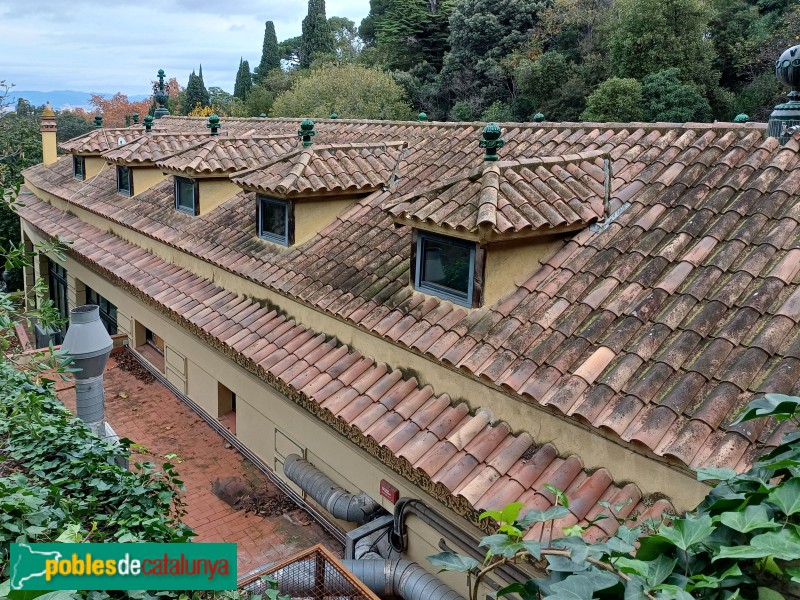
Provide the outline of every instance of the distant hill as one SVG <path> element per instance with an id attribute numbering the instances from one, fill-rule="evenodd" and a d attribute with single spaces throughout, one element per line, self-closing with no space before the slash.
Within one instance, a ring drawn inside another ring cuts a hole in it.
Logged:
<path id="1" fill-rule="evenodd" d="M 44 105 L 48 100 L 54 109 L 83 107 L 85 108 L 90 107 L 90 100 L 92 93 L 79 91 L 67 90 L 60 90 L 44 92 L 38 91 L 23 91 L 14 89 L 9 92 L 7 100 L 9 104 L 14 105 L 19 98 L 24 98 L 34 106 Z M 133 102 L 142 100 L 150 97 L 149 95 L 142 94 L 128 96 L 128 99 Z M 114 94 L 102 93 L 103 97 L 110 98 Z"/>

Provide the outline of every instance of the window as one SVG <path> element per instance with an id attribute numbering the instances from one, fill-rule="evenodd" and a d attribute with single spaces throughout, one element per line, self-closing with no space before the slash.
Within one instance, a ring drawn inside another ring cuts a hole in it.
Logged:
<path id="1" fill-rule="evenodd" d="M 133 186 L 131 170 L 128 166 L 117 166 L 117 185 L 118 193 L 128 196 L 133 196 Z"/>
<path id="2" fill-rule="evenodd" d="M 198 182 L 194 180 L 175 176 L 175 205 L 177 210 L 187 213 L 195 216 L 199 214 L 198 189 Z"/>
<path id="3" fill-rule="evenodd" d="M 88 286 L 86 288 L 86 303 L 99 306 L 99 316 L 109 335 L 115 335 L 117 332 L 117 307 L 104 298 Z"/>
<path id="4" fill-rule="evenodd" d="M 473 304 L 473 290 L 475 275 L 475 244 L 467 241 L 419 232 L 417 240 L 414 284 L 417 289 L 470 308 Z"/>
<path id="5" fill-rule="evenodd" d="M 68 297 L 67 271 L 63 266 L 53 261 L 49 261 L 48 276 L 49 297 L 58 313 L 65 319 L 69 318 Z M 63 340 L 63 336 L 66 332 L 67 324 L 65 323 L 61 331 L 54 334 L 53 343 L 60 344 Z"/>
<path id="6" fill-rule="evenodd" d="M 258 235 L 262 238 L 288 247 L 294 243 L 293 209 L 292 202 L 259 196 L 258 201 Z"/>
<path id="7" fill-rule="evenodd" d="M 145 329 L 145 338 L 146 344 L 150 346 L 156 350 L 159 354 L 163 355 L 165 346 L 162 338 L 149 329 Z"/>
<path id="8" fill-rule="evenodd" d="M 85 157 L 76 155 L 73 155 L 73 174 L 75 179 L 80 180 L 85 180 Z"/>

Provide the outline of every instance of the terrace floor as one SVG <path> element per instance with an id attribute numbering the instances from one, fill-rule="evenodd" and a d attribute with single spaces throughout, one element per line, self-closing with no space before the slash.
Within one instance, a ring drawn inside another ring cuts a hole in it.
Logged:
<path id="1" fill-rule="evenodd" d="M 124 350 L 110 358 L 105 371 L 106 419 L 116 433 L 146 447 L 153 456 L 133 455 L 131 463 L 148 459 L 160 464 L 167 461 L 166 455 L 175 454 L 180 458 L 172 460 L 186 486 L 185 499 L 188 512 L 184 520 L 198 534 L 196 542 L 235 542 L 237 546 L 239 577 L 258 567 L 284 559 L 289 555 L 322 542 L 338 556 L 342 555 L 341 545 L 303 511 L 295 506 L 284 496 L 274 501 L 279 492 L 254 465 L 240 454 L 220 435 L 170 391 L 151 376 Z M 265 494 L 284 514 L 266 517 L 233 508 L 212 493 L 212 483 L 218 478 L 240 476 L 255 489 Z M 57 382 L 58 396 L 70 410 L 75 410 L 75 391 L 73 382 Z"/>

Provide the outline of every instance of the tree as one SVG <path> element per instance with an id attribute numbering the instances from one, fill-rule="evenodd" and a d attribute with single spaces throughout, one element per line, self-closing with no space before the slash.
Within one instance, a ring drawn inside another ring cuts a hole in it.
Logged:
<path id="1" fill-rule="evenodd" d="M 450 20 L 449 44 L 451 49 L 445 58 L 439 77 L 439 92 L 445 103 L 451 106 L 457 101 L 462 100 L 477 108 L 478 114 L 496 100 L 507 101 L 515 95 L 512 76 L 513 65 L 510 59 L 513 53 L 530 40 L 540 9 L 547 4 L 546 0 L 460 0 L 455 4 Z"/>
<path id="2" fill-rule="evenodd" d="M 210 105 L 209 93 L 206 89 L 201 75 L 196 75 L 194 71 L 190 74 L 186 90 L 185 103 L 184 110 L 186 114 L 194 110 L 198 107 L 205 107 Z M 202 66 L 199 71 L 202 73 Z"/>
<path id="3" fill-rule="evenodd" d="M 300 66 L 300 61 L 302 41 L 302 36 L 295 36 L 297 37 L 289 38 L 279 43 L 279 48 L 281 60 L 286 61 L 290 70 L 294 69 Z"/>
<path id="4" fill-rule="evenodd" d="M 642 117 L 641 105 L 642 101 L 642 86 L 640 82 L 631 78 L 611 78 L 602 83 L 587 99 L 587 107 L 581 116 L 581 120 L 596 122 L 619 122 L 640 121 Z"/>
<path id="5" fill-rule="evenodd" d="M 643 110 L 645 120 L 651 122 L 702 122 L 711 120 L 711 108 L 707 100 L 700 90 L 694 85 L 681 82 L 679 77 L 680 69 L 672 68 L 646 76 L 642 82 Z"/>
<path id="6" fill-rule="evenodd" d="M 484 562 L 448 551 L 428 557 L 433 567 L 475 575 L 468 582 L 470 600 L 477 600 L 481 581 L 494 570 L 510 564 L 536 563 L 547 566 L 545 576 L 512 584 L 496 592 L 498 598 L 516 593 L 525 600 L 544 598 L 551 600 L 589 600 L 593 598 L 631 598 L 653 600 L 784 600 L 798 597 L 800 546 L 800 436 L 792 431 L 771 451 L 757 459 L 752 469 L 739 475 L 733 469 L 703 468 L 697 470 L 698 481 L 717 481 L 700 505 L 685 515 L 664 515 L 641 523 L 618 516 L 628 504 L 599 503 L 605 511 L 583 527 L 576 525 L 563 529 L 564 536 L 545 544 L 524 538 L 533 526 L 554 533 L 558 520 L 570 516 L 568 496 L 551 485 L 543 486 L 556 498 L 554 507 L 522 513 L 524 504 L 519 502 L 481 513 L 478 518 L 497 525 L 495 534 L 484 537 L 478 546 L 487 549 Z M 733 424 L 771 417 L 779 422 L 790 420 L 796 425 L 800 416 L 800 398 L 772 393 L 752 402 Z M 601 519 L 617 520 L 617 532 L 592 544 L 583 539 L 582 533 Z"/>
<path id="7" fill-rule="evenodd" d="M 254 80 L 256 84 L 261 84 L 270 71 L 281 66 L 281 54 L 277 39 L 273 21 L 266 21 L 264 37 L 262 47 L 262 53 L 260 63 L 255 69 Z"/>
<path id="8" fill-rule="evenodd" d="M 231 94 L 218 87 L 213 86 L 208 89 L 210 105 L 214 113 L 220 116 L 232 116 L 232 108 L 234 100 L 234 96 Z"/>
<path id="9" fill-rule="evenodd" d="M 94 128 L 91 118 L 83 111 L 70 111 L 62 110 L 57 113 L 57 142 L 61 143 L 89 132 Z M 141 114 L 142 119 L 145 114 Z"/>
<path id="10" fill-rule="evenodd" d="M 276 98 L 271 111 L 272 116 L 324 118 L 335 112 L 342 118 L 379 119 L 411 119 L 412 111 L 402 88 L 385 72 L 353 64 L 337 65 L 330 64 L 314 69 L 308 76 L 297 79 L 291 89 L 282 93 Z"/>
<path id="11" fill-rule="evenodd" d="M 98 94 L 91 94 L 90 102 L 103 117 L 103 127 L 121 127 L 125 126 L 125 117 L 137 113 L 143 116 L 147 114 L 150 108 L 151 100 L 144 100 L 136 102 L 129 101 L 127 95 L 117 92 L 110 99 Z"/>
<path id="12" fill-rule="evenodd" d="M 325 12 L 325 0 L 308 0 L 308 13 L 302 22 L 302 31 L 300 51 L 300 68 L 307 68 L 318 55 L 335 53 L 334 39 Z"/>
<path id="13" fill-rule="evenodd" d="M 448 50 L 449 22 L 454 4 L 454 0 L 391 0 L 387 2 L 372 2 L 370 15 L 361 23 L 373 40 L 373 44 L 385 59 L 387 67 L 391 69 L 409 70 L 413 66 L 423 61 L 433 64 L 437 70 L 441 67 L 443 58 Z"/>
<path id="14" fill-rule="evenodd" d="M 252 86 L 252 76 L 250 72 L 248 61 L 244 60 L 240 58 L 240 63 L 235 82 L 233 96 L 244 101 Z"/>
<path id="15" fill-rule="evenodd" d="M 358 29 L 352 20 L 342 17 L 334 16 L 328 19 L 329 27 L 333 36 L 334 44 L 334 52 L 336 59 L 340 62 L 352 62 L 357 61 L 363 48 L 363 42 L 358 34 Z"/>
<path id="16" fill-rule="evenodd" d="M 269 114 L 272 108 L 275 98 L 275 94 L 261 85 L 254 85 L 251 89 L 245 101 L 237 104 L 235 116 L 242 117 L 257 117 L 263 114 Z"/>

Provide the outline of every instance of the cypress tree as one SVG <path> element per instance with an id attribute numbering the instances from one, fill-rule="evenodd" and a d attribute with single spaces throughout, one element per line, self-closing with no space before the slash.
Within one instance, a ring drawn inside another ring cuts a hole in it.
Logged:
<path id="1" fill-rule="evenodd" d="M 335 50 L 333 35 L 326 17 L 324 0 L 308 0 L 308 13 L 302 23 L 302 37 L 300 59 L 300 67 L 305 68 L 309 67 L 315 55 L 324 54 L 333 54 Z"/>
<path id="2" fill-rule="evenodd" d="M 234 96 L 244 101 L 252 86 L 252 76 L 250 72 L 248 61 L 240 59 L 240 63 L 235 82 L 234 89 Z"/>
<path id="3" fill-rule="evenodd" d="M 255 83 L 261 83 L 265 79 L 269 71 L 280 67 L 280 52 L 273 21 L 266 21 L 261 60 L 255 71 Z"/>
<path id="4" fill-rule="evenodd" d="M 202 78 L 193 72 L 190 74 L 188 83 L 185 91 L 186 99 L 184 110 L 187 114 L 193 110 L 199 104 L 201 107 L 209 105 L 209 97 L 208 92 L 204 86 Z"/>

